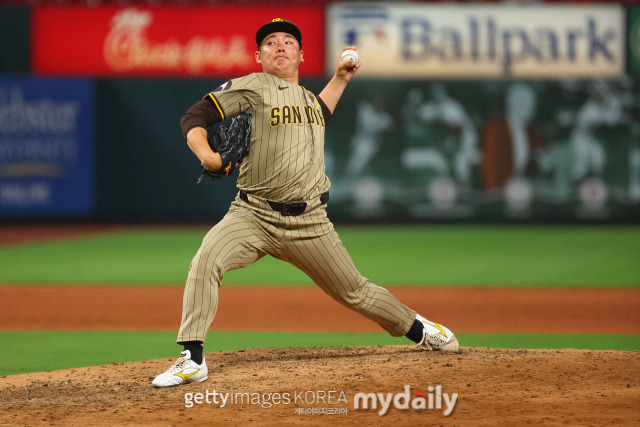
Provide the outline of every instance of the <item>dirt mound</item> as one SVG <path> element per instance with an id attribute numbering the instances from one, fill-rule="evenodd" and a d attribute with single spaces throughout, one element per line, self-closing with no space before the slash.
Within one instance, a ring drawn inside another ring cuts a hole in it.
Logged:
<path id="1" fill-rule="evenodd" d="M 570 350 L 532 350 L 463 348 L 460 354 L 446 354 L 419 349 L 414 346 L 352 347 L 254 349 L 207 354 L 210 380 L 167 389 L 156 389 L 151 386 L 152 378 L 171 364 L 174 359 L 166 359 L 0 377 L 0 424 L 59 425 L 114 425 L 139 424 L 178 425 L 283 425 L 306 424 L 364 425 L 493 424 L 516 425 L 528 423 L 617 424 L 638 424 L 640 420 L 640 355 L 635 352 Z M 381 416 L 386 403 L 390 403 L 386 414 Z M 447 418 L 443 413 L 453 410 Z"/>

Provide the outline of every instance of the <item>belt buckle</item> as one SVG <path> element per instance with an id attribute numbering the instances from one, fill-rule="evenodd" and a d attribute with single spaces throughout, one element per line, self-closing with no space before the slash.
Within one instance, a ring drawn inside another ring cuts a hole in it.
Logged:
<path id="1" fill-rule="evenodd" d="M 299 215 L 305 211 L 306 207 L 306 203 L 283 203 L 282 206 L 281 214 L 284 216 L 295 216 Z"/>

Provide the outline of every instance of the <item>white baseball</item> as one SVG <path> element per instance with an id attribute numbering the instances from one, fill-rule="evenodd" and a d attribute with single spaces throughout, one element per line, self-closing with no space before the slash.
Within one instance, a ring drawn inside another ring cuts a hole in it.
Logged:
<path id="1" fill-rule="evenodd" d="M 341 56 L 341 62 L 350 61 L 352 66 L 354 66 L 358 63 L 359 57 L 357 51 L 349 49 L 344 51 Z"/>

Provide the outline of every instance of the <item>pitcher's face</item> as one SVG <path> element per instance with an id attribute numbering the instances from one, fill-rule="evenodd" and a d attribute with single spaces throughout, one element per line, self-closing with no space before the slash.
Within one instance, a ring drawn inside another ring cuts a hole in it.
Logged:
<path id="1" fill-rule="evenodd" d="M 263 41 L 259 49 L 255 54 L 256 62 L 261 64 L 264 72 L 284 79 L 293 78 L 297 79 L 299 65 L 303 60 L 303 52 L 300 48 L 298 41 L 292 35 L 282 32 L 276 32 L 268 35 Z"/>

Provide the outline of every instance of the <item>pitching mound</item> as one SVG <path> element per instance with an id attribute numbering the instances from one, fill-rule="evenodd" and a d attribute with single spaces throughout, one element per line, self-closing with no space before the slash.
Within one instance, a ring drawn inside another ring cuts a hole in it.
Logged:
<path id="1" fill-rule="evenodd" d="M 3 377 L 0 381 L 0 424 L 59 425 L 121 425 L 125 424 L 196 425 L 257 425 L 326 424 L 343 425 L 358 423 L 363 425 L 490 424 L 520 425 L 531 422 L 592 424 L 611 423 L 627 425 L 640 423 L 640 358 L 637 352 L 567 350 L 531 350 L 463 348 L 460 354 L 446 354 L 418 349 L 414 346 L 352 347 L 255 349 L 207 354 L 210 380 L 166 389 L 156 389 L 151 386 L 152 377 L 169 367 L 173 358 Z"/>

